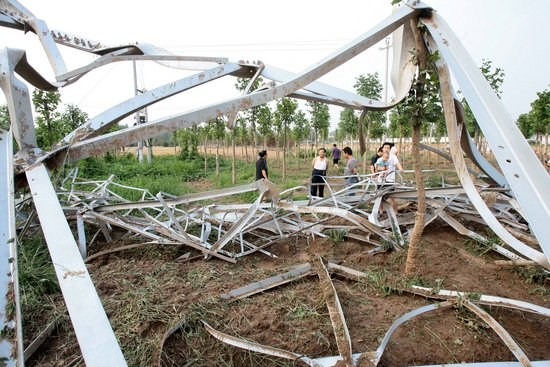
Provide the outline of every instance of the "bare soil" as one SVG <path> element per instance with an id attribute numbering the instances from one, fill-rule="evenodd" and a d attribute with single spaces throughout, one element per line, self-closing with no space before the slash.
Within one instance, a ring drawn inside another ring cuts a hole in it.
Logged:
<path id="1" fill-rule="evenodd" d="M 412 281 L 402 275 L 406 253 L 393 251 L 372 256 L 365 254 L 369 247 L 353 241 L 336 243 L 329 239 L 291 239 L 276 244 L 269 249 L 279 257 L 275 260 L 258 254 L 243 258 L 234 265 L 215 259 L 183 262 L 175 260 L 190 249 L 183 247 L 144 247 L 103 256 L 92 261 L 88 268 L 130 366 L 290 366 L 300 364 L 246 351 L 224 344 L 208 334 L 202 325 L 201 320 L 228 334 L 311 357 L 338 356 L 338 349 L 318 276 L 311 276 L 242 300 L 232 302 L 222 301 L 218 295 L 231 290 L 289 270 L 292 266 L 314 260 L 319 254 L 326 260 L 338 260 L 342 265 L 370 273 L 369 281 L 351 281 L 332 275 L 351 335 L 353 353 L 374 351 L 392 323 L 404 313 L 434 302 L 394 290 L 410 281 L 420 285 L 513 298 L 550 308 L 549 284 L 530 283 L 514 269 L 498 267 L 493 262 L 500 257 L 492 252 L 478 257 L 464 238 L 442 223 L 434 222 L 427 229 L 422 241 L 420 271 Z M 463 307 L 452 307 L 419 316 L 400 327 L 391 339 L 381 361 L 381 366 L 397 366 L 489 361 L 513 361 L 514 357 L 497 335 L 480 319 Z M 550 360 L 549 319 L 517 311 L 484 307 L 494 318 L 501 322 L 532 360 Z M 31 366 L 84 366 L 83 361 L 69 321 L 65 320 L 27 364 Z M 115 243 L 99 243 L 91 249 L 91 253 L 128 244 L 119 241 Z M 162 339 L 166 331 L 182 320 L 182 327 L 169 337 L 161 352 Z M 33 324 L 32 333 L 39 329 Z M 192 249 L 191 256 L 199 255 Z"/>

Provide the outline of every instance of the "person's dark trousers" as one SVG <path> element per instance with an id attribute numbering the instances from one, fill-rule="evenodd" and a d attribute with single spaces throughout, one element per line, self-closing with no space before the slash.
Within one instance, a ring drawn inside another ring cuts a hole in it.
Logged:
<path id="1" fill-rule="evenodd" d="M 326 176 L 326 171 L 320 170 L 316 170 L 314 169 L 312 173 L 312 175 L 311 196 L 314 196 L 323 197 L 324 193 L 324 185 L 325 181 L 324 181 L 323 177 Z"/>

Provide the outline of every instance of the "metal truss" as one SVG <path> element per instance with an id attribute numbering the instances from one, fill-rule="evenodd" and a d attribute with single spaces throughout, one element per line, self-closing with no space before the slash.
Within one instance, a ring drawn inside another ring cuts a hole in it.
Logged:
<path id="1" fill-rule="evenodd" d="M 431 52 L 439 52 L 442 58 L 437 63 L 453 162 L 461 184 L 460 188 L 446 187 L 428 192 L 427 224 L 439 217 L 462 234 L 486 243 L 487 239 L 464 226 L 468 221 L 487 224 L 509 247 L 488 243 L 491 248 L 515 262 L 533 262 L 550 269 L 550 228 L 547 224 L 550 217 L 550 179 L 508 114 L 456 37 L 444 21 L 425 4 L 412 0 L 370 30 L 298 74 L 261 63 L 230 62 L 222 57 L 180 56 L 146 43 L 113 46 L 61 31 L 52 30 L 16 0 L 0 0 L 0 25 L 35 34 L 39 38 L 55 76 L 55 81 L 49 81 L 28 64 L 24 50 L 0 49 L 0 85 L 6 97 L 11 121 L 11 132 L 2 132 L 0 197 L 8 211 L 0 218 L 2 240 L 9 243 L 3 250 L 0 260 L 9 294 L 12 286 L 17 301 L 14 219 L 17 212 L 26 219 L 18 229 L 20 236 L 34 226 L 37 217 L 45 235 L 72 322 L 87 366 L 126 365 L 84 263 L 88 246 L 101 234 L 108 240 L 115 236 L 114 226 L 145 242 L 131 246 L 150 244 L 188 246 L 201 252 L 203 257 L 235 262 L 240 257 L 258 252 L 270 257 L 269 246 L 291 236 L 327 236 L 327 231 L 339 228 L 349 237 L 372 246 L 370 253 L 403 248 L 413 219 L 413 212 L 396 213 L 386 200 L 398 198 L 415 201 L 415 188 L 397 185 L 395 190 L 376 190 L 376 177 L 363 176 L 358 184 L 343 188 L 341 177 L 327 178 L 326 185 L 331 197 L 296 201 L 291 198 L 304 187 L 280 193 L 272 186 L 264 182 L 176 198 L 164 193 L 153 195 L 143 190 L 140 202 L 127 200 L 111 190 L 114 180 L 86 183 L 95 187 L 92 191 L 77 188 L 82 181 L 74 174 L 68 189 L 55 191 L 48 174 L 48 169 L 179 129 L 196 125 L 220 116 L 237 116 L 238 112 L 286 96 L 318 101 L 360 110 L 387 110 L 401 101 L 409 91 L 417 68 L 409 56 L 415 45 L 410 21 L 421 21 L 430 31 L 425 41 Z M 135 60 L 152 61 L 167 67 L 200 71 L 195 74 L 157 88 L 116 105 L 93 118 L 65 137 L 51 152 L 37 149 L 31 103 L 27 83 L 43 90 L 51 91 L 77 82 L 82 76 L 108 64 Z M 391 34 L 394 38 L 394 57 L 391 75 L 397 100 L 389 104 L 366 98 L 316 81 L 321 77 Z M 204 106 L 108 134 L 103 133 L 109 126 L 140 109 L 224 76 L 255 78 L 260 76 L 271 81 L 264 89 Z M 462 108 L 453 96 L 448 67 L 455 76 L 495 155 L 503 174 L 485 160 L 472 143 L 464 125 Z M 18 314 L 2 318 L 2 327 L 16 330 L 17 339 L 6 337 L 0 341 L 1 357 L 9 363 L 22 363 L 19 318 Z M 68 71 L 59 44 L 99 56 L 92 63 Z M 249 191 L 258 191 L 254 204 L 217 205 L 207 201 Z M 479 177 L 501 189 L 476 186 L 470 177 L 463 158 L 463 151 L 485 175 Z M 31 187 L 33 204 L 13 205 L 14 190 L 23 185 Z M 336 295 L 326 295 L 335 301 L 329 307 L 334 324 L 344 325 Z M 340 356 L 348 362 L 354 360 L 346 344 L 339 344 Z M 97 226 L 96 234 L 89 242 L 85 237 L 84 225 Z M 20 149 L 12 159 L 8 135 L 13 135 Z M 336 226 L 329 222 L 332 217 L 345 218 L 350 226 Z M 66 220 L 76 220 L 78 241 L 72 234 Z M 473 304 L 467 303 L 472 310 L 487 320 L 486 315 Z M 491 204 L 484 195 L 497 197 Z"/>

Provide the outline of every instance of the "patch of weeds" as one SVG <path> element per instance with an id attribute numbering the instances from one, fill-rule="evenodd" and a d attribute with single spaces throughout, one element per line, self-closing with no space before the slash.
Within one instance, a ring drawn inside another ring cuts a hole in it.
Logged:
<path id="1" fill-rule="evenodd" d="M 383 270 L 368 270 L 365 272 L 367 275 L 367 284 L 369 285 L 385 296 L 391 295 L 392 294 L 398 292 L 398 289 L 389 281 L 387 271 Z"/>
<path id="2" fill-rule="evenodd" d="M 287 315 L 290 319 L 295 319 L 300 320 L 312 318 L 320 318 L 321 316 L 317 311 L 316 309 L 312 307 L 305 304 L 300 304 L 288 310 Z"/>
<path id="3" fill-rule="evenodd" d="M 328 231 L 327 232 L 327 233 L 330 239 L 336 243 L 340 243 L 344 241 L 346 237 L 348 232 L 347 230 L 332 229 Z"/>
<path id="4" fill-rule="evenodd" d="M 480 239 L 469 239 L 465 241 L 465 250 L 472 254 L 480 257 L 484 255 L 490 251 L 494 249 L 494 244 L 502 244 L 501 239 L 495 236 L 496 237 L 485 237 L 485 240 L 483 241 Z"/>
<path id="5" fill-rule="evenodd" d="M 531 266 L 520 266 L 514 268 L 514 272 L 524 279 L 525 283 L 536 285 L 536 287 L 528 291 L 531 294 L 537 294 L 543 296 L 550 295 L 550 272 L 537 265 Z"/>
<path id="6" fill-rule="evenodd" d="M 56 295 L 60 294 L 60 290 L 56 275 L 47 246 L 43 238 L 39 237 L 24 239 L 17 245 L 18 255 L 18 271 L 23 320 L 23 325 L 29 325 L 33 324 L 32 320 L 39 320 L 43 319 L 45 315 L 52 312 L 57 314 L 62 313 L 57 308 L 53 299 Z M 57 315 L 48 317 L 50 318 L 57 317 Z"/>
<path id="7" fill-rule="evenodd" d="M 187 280 L 190 282 L 192 288 L 194 289 L 198 289 L 203 288 L 204 285 L 211 279 L 212 279 L 213 275 L 209 270 L 197 268 L 198 269 L 193 269 L 189 271 L 186 275 Z"/>
<path id="8" fill-rule="evenodd" d="M 516 273 L 522 277 L 526 282 L 530 284 L 534 284 L 547 285 L 550 281 L 550 272 L 537 265 L 531 266 L 519 266 L 514 269 Z"/>

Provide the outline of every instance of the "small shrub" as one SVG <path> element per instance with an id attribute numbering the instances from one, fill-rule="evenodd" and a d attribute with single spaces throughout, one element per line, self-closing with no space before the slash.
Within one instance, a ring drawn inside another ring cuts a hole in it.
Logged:
<path id="1" fill-rule="evenodd" d="M 332 229 L 332 230 L 327 231 L 328 236 L 336 243 L 340 243 L 344 241 L 347 235 L 347 231 L 345 230 Z"/>

